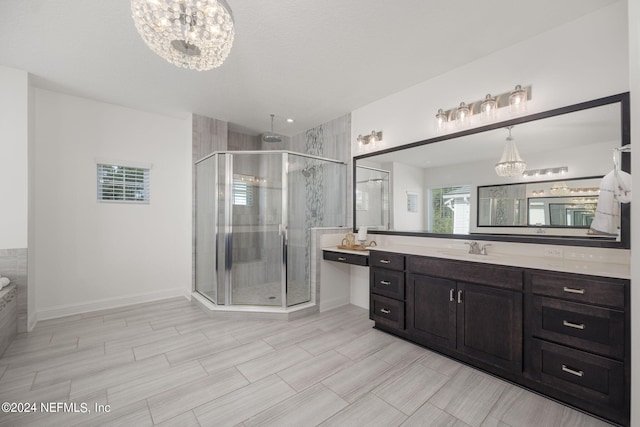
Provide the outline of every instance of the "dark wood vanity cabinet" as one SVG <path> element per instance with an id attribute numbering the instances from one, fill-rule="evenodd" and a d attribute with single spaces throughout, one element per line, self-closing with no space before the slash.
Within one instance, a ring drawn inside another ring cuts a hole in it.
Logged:
<path id="1" fill-rule="evenodd" d="M 376 327 L 440 352 L 593 414 L 622 425 L 629 425 L 630 403 L 630 337 L 629 280 L 530 269 L 412 255 L 372 251 L 370 259 L 371 318 L 376 322 Z"/>
<path id="2" fill-rule="evenodd" d="M 353 265 L 368 266 L 369 264 L 369 258 L 367 254 L 356 254 L 336 251 L 324 250 L 323 253 L 323 260 L 334 261 Z"/>
<path id="3" fill-rule="evenodd" d="M 526 273 L 528 336 L 525 346 L 525 376 L 544 386 L 548 393 L 559 399 L 624 425 L 629 423 L 630 360 L 629 337 L 629 281 L 581 275 L 530 270 Z"/>
<path id="4" fill-rule="evenodd" d="M 499 369 L 518 373 L 522 371 L 522 346 L 523 335 L 522 328 L 523 298 L 522 291 L 511 290 L 518 287 L 517 277 L 522 290 L 522 269 L 508 269 L 510 274 L 505 279 L 496 274 L 492 266 L 418 257 L 407 257 L 407 297 L 406 302 L 407 324 L 407 333 L 416 341 L 427 346 L 432 346 L 445 351 L 452 351 Z M 481 277 L 480 282 L 491 282 L 491 285 L 474 283 L 470 281 L 458 281 L 447 277 L 461 277 L 472 270 Z M 434 264 L 438 264 L 438 269 L 429 268 Z M 436 277 L 428 274 L 438 274 L 446 277 Z"/>
<path id="5" fill-rule="evenodd" d="M 402 334 L 405 328 L 405 255 L 376 251 L 372 251 L 370 255 L 370 318 L 380 325 L 396 333 Z"/>

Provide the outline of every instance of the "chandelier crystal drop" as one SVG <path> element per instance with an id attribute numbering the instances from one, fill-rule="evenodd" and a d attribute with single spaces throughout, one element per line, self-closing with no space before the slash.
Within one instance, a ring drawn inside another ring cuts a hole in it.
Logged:
<path id="1" fill-rule="evenodd" d="M 497 175 L 505 177 L 513 177 L 522 175 L 526 169 L 526 164 L 520 156 L 519 152 L 511 135 L 511 130 L 513 126 L 508 127 L 509 134 L 500 162 L 496 164 L 495 169 Z"/>
<path id="2" fill-rule="evenodd" d="M 150 49 L 169 62 L 179 67 L 201 71 L 219 67 L 229 55 L 234 39 L 234 23 L 230 8 L 224 0 L 131 0 L 132 15 L 137 31 Z"/>

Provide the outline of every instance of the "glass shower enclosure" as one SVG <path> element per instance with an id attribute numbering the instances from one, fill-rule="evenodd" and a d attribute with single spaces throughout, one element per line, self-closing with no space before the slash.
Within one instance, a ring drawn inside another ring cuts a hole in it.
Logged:
<path id="1" fill-rule="evenodd" d="M 285 151 L 236 151 L 214 153 L 196 162 L 195 290 L 215 304 L 221 306 L 254 306 L 286 308 L 312 301 L 310 281 L 310 227 L 344 226 L 346 221 L 346 165 L 339 161 Z"/>

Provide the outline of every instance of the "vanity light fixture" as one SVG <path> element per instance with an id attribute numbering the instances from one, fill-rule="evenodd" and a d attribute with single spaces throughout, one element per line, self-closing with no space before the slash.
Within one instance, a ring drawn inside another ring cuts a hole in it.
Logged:
<path id="1" fill-rule="evenodd" d="M 144 41 L 151 50 L 169 62 L 181 68 L 194 69 L 200 71 L 213 69 L 223 64 L 231 49 L 235 36 L 234 22 L 231 10 L 224 0 L 131 0 L 131 9 L 135 27 Z"/>
<path id="2" fill-rule="evenodd" d="M 481 104 L 481 119 L 485 122 L 489 122 L 495 120 L 496 116 L 496 112 L 498 105 L 496 99 L 489 94 L 487 94 L 484 101 Z"/>
<path id="3" fill-rule="evenodd" d="M 567 195 L 571 194 L 571 190 L 565 182 L 555 182 L 549 190 L 552 195 L 557 196 Z"/>
<path id="4" fill-rule="evenodd" d="M 458 127 L 467 127 L 470 123 L 470 119 L 471 113 L 469 107 L 462 101 L 459 106 L 456 110 L 455 119 L 456 117 L 456 123 Z"/>
<path id="5" fill-rule="evenodd" d="M 372 143 L 383 140 L 382 139 L 383 135 L 382 131 L 378 131 L 372 130 L 370 134 L 364 135 L 359 134 L 356 140 L 359 144 L 360 146 L 365 145 Z"/>
<path id="6" fill-rule="evenodd" d="M 446 130 L 446 128 L 448 120 L 448 116 L 444 111 L 443 109 L 439 109 L 435 117 L 436 117 L 436 131 L 439 132 Z"/>
<path id="7" fill-rule="evenodd" d="M 473 116 L 479 114 L 483 122 L 490 122 L 499 119 L 500 110 L 508 106 L 511 114 L 520 114 L 527 111 L 527 104 L 531 97 L 531 86 L 522 87 L 521 85 L 517 85 L 514 90 L 502 93 L 496 96 L 487 94 L 484 99 L 469 103 L 461 102 L 458 107 L 447 109 L 438 109 L 436 116 L 436 123 L 435 128 L 437 132 L 445 131 L 449 127 L 449 123 L 455 123 L 455 128 L 470 126 Z"/>
<path id="8" fill-rule="evenodd" d="M 509 177 L 519 176 L 522 175 L 526 168 L 526 164 L 520 156 L 512 136 L 511 135 L 512 125 L 506 128 L 509 132 L 506 143 L 500 162 L 495 165 L 495 170 L 498 176 Z"/>
<path id="9" fill-rule="evenodd" d="M 564 174 L 568 173 L 568 166 L 562 166 L 560 167 L 556 167 L 540 169 L 525 170 L 523 173 L 523 177 L 532 177 L 547 176 L 560 174 Z"/>
<path id="10" fill-rule="evenodd" d="M 509 97 L 509 101 L 510 109 L 511 114 L 521 114 L 527 112 L 527 91 L 520 86 L 522 85 L 516 85 L 515 89 L 511 93 Z"/>

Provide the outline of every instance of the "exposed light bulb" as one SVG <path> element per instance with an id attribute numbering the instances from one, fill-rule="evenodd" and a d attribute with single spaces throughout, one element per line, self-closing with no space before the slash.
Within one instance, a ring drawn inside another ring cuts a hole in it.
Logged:
<path id="1" fill-rule="evenodd" d="M 522 85 L 516 85 L 515 89 L 511 93 L 509 97 L 509 101 L 510 109 L 511 114 L 519 114 L 527 112 L 527 91 L 520 86 Z"/>
<path id="2" fill-rule="evenodd" d="M 463 102 L 462 101 L 456 111 L 456 124 L 460 127 L 465 127 L 469 125 L 470 121 L 470 111 L 468 106 Z"/>

